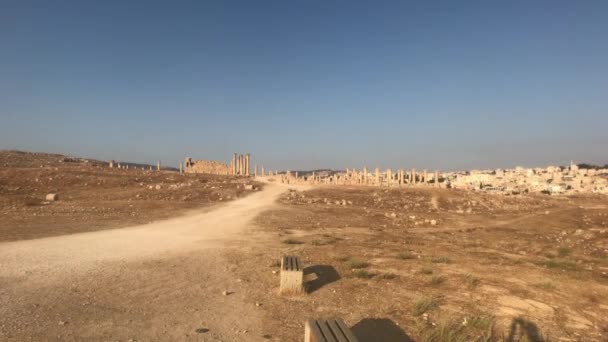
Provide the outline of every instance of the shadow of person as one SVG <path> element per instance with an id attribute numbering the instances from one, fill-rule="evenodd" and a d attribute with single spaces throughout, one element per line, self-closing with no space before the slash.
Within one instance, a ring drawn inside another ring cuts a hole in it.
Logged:
<path id="1" fill-rule="evenodd" d="M 314 278 L 314 279 L 306 281 L 306 289 L 309 294 L 319 289 L 323 286 L 341 279 L 335 268 L 329 265 L 312 265 L 314 266 L 305 267 L 303 271 L 305 279 Z"/>
<path id="2" fill-rule="evenodd" d="M 377 318 L 373 319 L 363 319 L 352 327 L 352 331 L 359 340 L 359 342 L 373 342 L 377 341 L 390 342 L 409 342 L 413 341 L 403 330 L 390 319 L 382 318 Z"/>
<path id="3" fill-rule="evenodd" d="M 539 331 L 537 326 L 532 322 L 523 318 L 519 317 L 513 319 L 510 328 L 509 335 L 506 340 L 508 342 L 512 342 L 519 341 L 523 336 L 527 337 L 527 341 L 534 342 L 543 342 L 545 341 Z"/>

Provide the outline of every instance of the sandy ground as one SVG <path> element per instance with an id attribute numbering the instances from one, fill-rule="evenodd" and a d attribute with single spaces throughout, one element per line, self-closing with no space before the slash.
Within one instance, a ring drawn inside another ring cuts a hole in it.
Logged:
<path id="1" fill-rule="evenodd" d="M 261 186 L 248 177 L 224 176 L 204 174 L 181 174 L 170 170 L 154 171 L 131 168 L 127 169 L 110 168 L 104 162 L 69 158 L 62 155 L 11 151 L 0 151 L 0 238 L 0 242 L 24 240 L 102 230 L 129 227 L 189 214 L 191 210 L 197 210 L 246 196 L 252 192 L 244 188 L 246 184 Z M 52 202 L 44 200 L 48 193 L 58 194 L 60 200 Z"/>
<path id="2" fill-rule="evenodd" d="M 211 211 L 135 227 L 4 243 L 0 243 L 0 340 L 141 340 L 254 341 L 269 338 L 260 328 L 260 312 L 254 303 L 246 303 L 247 294 L 244 282 L 231 276 L 229 265 L 222 252 L 223 248 L 244 238 L 242 233 L 248 230 L 255 215 L 270 207 L 284 188 L 273 184 L 262 191 L 223 205 Z"/>
<path id="3" fill-rule="evenodd" d="M 415 187 L 395 188 L 322 186 L 309 191 L 292 191 L 281 197 L 277 206 L 255 218 L 259 228 L 255 243 L 263 248 L 229 250 L 243 277 L 249 275 L 252 283 L 260 284 L 250 296 L 262 299 L 265 306 L 263 326 L 278 335 L 282 341 L 299 341 L 303 320 L 312 317 L 342 317 L 362 341 L 400 342 L 405 341 L 608 341 L 608 204 L 605 196 L 550 197 L 541 195 L 502 196 L 446 189 Z M 279 280 L 271 273 L 279 271 L 275 260 L 283 254 L 300 256 L 305 266 L 308 294 L 304 296 L 284 297 L 275 295 Z"/>
<path id="4" fill-rule="evenodd" d="M 251 180 L 228 177 L 110 170 L 86 164 L 54 165 L 55 156 L 30 164 L 21 154 L 9 155 L 20 163 L 5 162 L 0 170 L 0 212 L 6 220 L 0 224 L 0 316 L 0 340 L 15 341 L 302 341 L 306 318 L 342 317 L 362 342 L 445 341 L 607 341 L 608 330 L 608 203 L 603 196 L 554 197 L 544 196 L 498 196 L 445 189 L 350 187 L 321 186 L 317 188 L 264 184 L 261 191 L 243 191 L 243 185 Z M 300 256 L 305 265 L 307 295 L 278 296 L 279 275 L 277 260 L 286 253 Z M 40 203 L 39 197 L 55 189 L 65 195 L 61 201 L 48 204 Z"/>

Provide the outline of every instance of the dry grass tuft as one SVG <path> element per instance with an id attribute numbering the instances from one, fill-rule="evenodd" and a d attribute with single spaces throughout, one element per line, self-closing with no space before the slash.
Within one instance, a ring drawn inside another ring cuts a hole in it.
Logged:
<path id="1" fill-rule="evenodd" d="M 438 308 L 440 304 L 440 299 L 436 297 L 423 297 L 416 301 L 414 305 L 413 315 L 415 316 L 419 316 L 431 310 Z"/>

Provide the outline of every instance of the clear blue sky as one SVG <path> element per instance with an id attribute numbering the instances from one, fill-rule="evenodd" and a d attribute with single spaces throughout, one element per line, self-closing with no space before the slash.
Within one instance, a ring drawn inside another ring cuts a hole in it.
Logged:
<path id="1" fill-rule="evenodd" d="M 100 158 L 176 165 L 184 157 L 230 161 L 232 151 L 251 152 L 253 160 L 269 168 L 290 169 L 369 167 L 462 169 L 566 164 L 570 161 L 608 163 L 608 1 L 331 1 L 48 1 L 0 0 L 0 148 L 55 152 Z"/>

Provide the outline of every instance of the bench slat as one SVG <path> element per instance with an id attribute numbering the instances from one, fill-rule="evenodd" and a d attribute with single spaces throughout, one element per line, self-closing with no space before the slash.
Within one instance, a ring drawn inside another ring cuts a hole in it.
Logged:
<path id="1" fill-rule="evenodd" d="M 330 328 L 335 335 L 338 342 L 349 342 L 349 341 L 345 335 L 343 330 L 339 325 L 336 320 L 330 320 L 329 319 L 328 324 Z"/>
<path id="2" fill-rule="evenodd" d="M 305 342 L 358 342 L 357 338 L 352 333 L 346 324 L 340 319 L 331 319 L 327 320 L 323 319 L 317 320 L 308 320 L 306 325 Z"/>
<path id="3" fill-rule="evenodd" d="M 319 323 L 317 320 L 309 320 L 307 325 L 307 329 L 306 331 L 308 334 L 309 340 L 304 341 L 306 342 L 324 342 L 325 340 L 320 328 Z"/>
<path id="4" fill-rule="evenodd" d="M 348 342 L 356 342 L 358 341 L 350 329 L 344 322 L 344 321 L 340 319 L 336 319 L 335 322 L 339 327 Z"/>
<path id="5" fill-rule="evenodd" d="M 325 338 L 325 341 L 330 342 L 338 342 L 335 337 L 333 333 L 330 329 L 328 323 L 328 321 L 324 320 L 320 320 L 318 321 L 317 321 L 322 334 Z"/>

